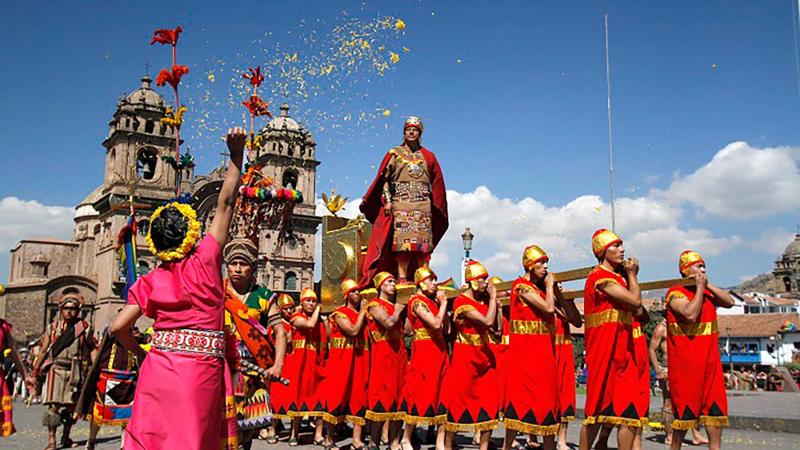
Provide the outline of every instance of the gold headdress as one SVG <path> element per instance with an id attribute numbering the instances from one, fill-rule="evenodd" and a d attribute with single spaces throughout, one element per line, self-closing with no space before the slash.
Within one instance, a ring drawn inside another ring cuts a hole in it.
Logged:
<path id="1" fill-rule="evenodd" d="M 415 285 L 419 286 L 419 284 L 428 279 L 432 277 L 436 277 L 436 274 L 432 270 L 425 266 L 422 266 L 415 271 L 414 278 Z"/>
<path id="2" fill-rule="evenodd" d="M 523 252 L 522 258 L 522 262 L 523 266 L 526 270 L 530 270 L 533 265 L 540 261 L 548 261 L 549 258 L 545 251 L 536 245 L 532 245 L 525 248 Z"/>
<path id="3" fill-rule="evenodd" d="M 599 229 L 592 235 L 592 249 L 594 254 L 598 259 L 608 247 L 614 244 L 621 243 L 622 239 L 614 232 L 606 229 Z"/>
<path id="4" fill-rule="evenodd" d="M 386 280 L 391 278 L 394 279 L 394 275 L 388 272 L 383 271 L 385 272 L 380 272 L 376 274 L 373 278 L 373 282 L 376 289 L 379 290 L 381 286 Z"/>
<path id="5" fill-rule="evenodd" d="M 422 122 L 420 118 L 416 116 L 409 116 L 405 121 L 403 129 L 410 127 L 416 127 L 420 132 L 421 135 L 424 131 L 424 127 Z"/>
<path id="6" fill-rule="evenodd" d="M 700 254 L 692 250 L 686 250 L 680 254 L 679 261 L 679 270 L 681 274 L 685 276 L 688 268 L 694 265 L 699 264 L 705 264 L 705 262 Z"/>

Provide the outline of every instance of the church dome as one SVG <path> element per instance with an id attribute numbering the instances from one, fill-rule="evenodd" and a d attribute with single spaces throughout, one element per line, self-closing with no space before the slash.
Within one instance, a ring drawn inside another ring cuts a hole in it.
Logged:
<path id="1" fill-rule="evenodd" d="M 141 80 L 142 83 L 140 88 L 134 91 L 126 97 L 127 102 L 133 104 L 144 104 L 150 106 L 162 107 L 164 104 L 164 100 L 158 93 L 151 88 L 152 79 L 149 75 L 145 75 Z"/>
<path id="2" fill-rule="evenodd" d="M 795 240 L 789 244 L 783 254 L 786 257 L 800 257 L 800 233 L 795 235 Z"/>
<path id="3" fill-rule="evenodd" d="M 302 128 L 299 123 L 290 117 L 288 113 L 289 109 L 288 105 L 284 103 L 280 107 L 280 112 L 279 116 L 271 120 L 266 126 L 267 130 L 275 130 L 282 131 L 280 130 L 293 131 L 301 131 Z"/>

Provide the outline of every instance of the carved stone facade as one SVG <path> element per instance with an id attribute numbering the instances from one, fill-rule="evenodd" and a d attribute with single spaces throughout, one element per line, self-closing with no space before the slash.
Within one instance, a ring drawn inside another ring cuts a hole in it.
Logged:
<path id="1" fill-rule="evenodd" d="M 773 274 L 784 292 L 796 295 L 800 298 L 800 233 L 797 233 L 793 242 L 789 244 L 782 255 L 776 260 Z"/>
<path id="2" fill-rule="evenodd" d="M 130 211 L 131 192 L 135 189 L 134 203 L 139 230 L 136 241 L 140 272 L 145 273 L 158 263 L 147 247 L 145 238 L 150 216 L 155 208 L 174 196 L 175 171 L 160 159 L 174 150 L 174 129 L 160 124 L 159 119 L 165 116 L 166 105 L 162 97 L 151 88 L 151 79 L 145 75 L 138 90 L 119 99 L 105 141 L 105 170 L 103 183 L 76 206 L 75 228 L 72 240 L 24 239 L 11 251 L 11 267 L 5 295 L 0 298 L 0 316 L 13 323 L 15 337 L 22 339 L 40 334 L 56 314 L 58 297 L 68 292 L 80 292 L 86 300 L 84 315 L 92 321 L 96 330 L 102 330 L 125 302 L 119 297 L 125 284 L 118 253 L 114 248 L 119 231 L 126 225 Z M 265 167 L 263 171 L 285 185 L 290 182 L 304 194 L 304 202 L 295 208 L 294 226 L 297 241 L 278 247 L 269 230 L 261 230 L 260 237 L 259 281 L 276 290 L 295 292 L 305 286 L 313 286 L 314 244 L 316 229 L 321 220 L 314 215 L 315 174 L 318 163 L 314 158 L 315 144 L 309 133 L 288 116 L 288 107 L 283 105 L 281 114 L 261 131 L 267 141 L 265 149 L 255 156 Z M 207 176 L 195 177 L 191 169 L 182 175 L 181 192 L 191 192 L 200 217 L 207 219 L 215 204 L 224 174 L 224 169 L 217 169 Z M 297 282 L 293 285 L 285 281 L 293 275 Z"/>

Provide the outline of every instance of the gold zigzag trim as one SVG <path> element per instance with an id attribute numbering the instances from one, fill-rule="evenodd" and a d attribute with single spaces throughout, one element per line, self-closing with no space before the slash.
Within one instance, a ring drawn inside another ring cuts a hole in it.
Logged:
<path id="1" fill-rule="evenodd" d="M 699 422 L 704 426 L 721 427 L 726 427 L 730 426 L 728 416 L 700 416 Z"/>
<path id="2" fill-rule="evenodd" d="M 431 417 L 417 416 L 406 414 L 403 418 L 403 420 L 406 424 L 418 426 L 425 426 L 445 424 L 447 421 L 447 415 L 445 414 L 440 415 Z"/>
<path id="3" fill-rule="evenodd" d="M 568 423 L 575 420 L 576 419 L 575 416 L 563 416 L 560 418 L 560 422 L 564 423 Z"/>
<path id="4" fill-rule="evenodd" d="M 697 419 L 689 420 L 684 420 L 674 419 L 672 422 L 672 430 L 678 430 L 685 431 L 691 429 L 695 427 L 699 421 Z"/>
<path id="5" fill-rule="evenodd" d="M 329 413 L 323 411 L 322 416 L 323 421 L 331 424 L 336 425 L 346 422 L 347 416 L 335 416 Z"/>
<path id="6" fill-rule="evenodd" d="M 307 419 L 313 417 L 323 417 L 324 413 L 320 411 L 288 411 L 287 415 L 291 418 L 300 418 Z"/>
<path id="7" fill-rule="evenodd" d="M 586 418 L 582 423 L 586 425 L 597 424 L 602 424 L 621 425 L 633 427 L 638 428 L 642 428 L 642 423 L 640 419 L 634 419 L 612 416 L 605 416 L 602 415 L 598 416 L 590 416 Z"/>
<path id="8" fill-rule="evenodd" d="M 274 419 L 283 420 L 291 419 L 291 417 L 287 414 L 283 414 L 273 413 L 273 417 Z"/>
<path id="9" fill-rule="evenodd" d="M 498 419 L 493 420 L 471 424 L 461 423 L 446 422 L 445 427 L 446 431 L 456 432 L 465 431 L 488 431 L 493 430 L 498 427 L 499 421 Z"/>
<path id="10" fill-rule="evenodd" d="M 505 418 L 503 422 L 505 428 L 528 434 L 532 434 L 542 436 L 548 436 L 557 434 L 560 424 L 546 425 L 539 425 L 526 423 L 522 421 L 513 419 L 509 419 Z"/>
<path id="11" fill-rule="evenodd" d="M 350 424 L 362 426 L 366 425 L 366 419 L 362 417 L 358 416 L 351 415 L 347 415 L 346 418 L 347 422 L 352 423 Z"/>
<path id="12" fill-rule="evenodd" d="M 368 420 L 381 422 L 386 421 L 403 420 L 405 413 L 403 412 L 390 412 L 382 413 L 371 411 L 366 411 L 365 418 Z"/>

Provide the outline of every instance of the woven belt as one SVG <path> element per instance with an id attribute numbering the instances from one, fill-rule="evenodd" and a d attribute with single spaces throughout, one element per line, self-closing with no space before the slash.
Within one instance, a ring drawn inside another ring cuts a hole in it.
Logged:
<path id="1" fill-rule="evenodd" d="M 552 325 L 542 321 L 535 320 L 512 320 L 510 326 L 511 332 L 512 334 L 535 335 L 555 335 L 555 327 Z"/>
<path id="2" fill-rule="evenodd" d="M 635 326 L 632 331 L 632 336 L 634 340 L 643 336 L 643 334 L 641 326 Z"/>
<path id="3" fill-rule="evenodd" d="M 684 324 L 682 323 L 672 323 L 668 325 L 669 334 L 675 336 L 708 336 L 718 332 L 718 325 L 716 319 L 715 321 Z"/>
<path id="4" fill-rule="evenodd" d="M 219 358 L 224 358 L 225 354 L 226 344 L 225 333 L 222 331 L 198 330 L 190 329 L 175 329 L 171 330 L 156 330 L 153 334 L 151 345 L 159 350 L 172 352 L 197 354 L 211 356 Z"/>
<path id="5" fill-rule="evenodd" d="M 292 341 L 293 350 L 303 349 L 308 350 L 315 351 L 319 350 L 319 346 L 316 342 L 308 341 L 304 339 Z"/>
<path id="6" fill-rule="evenodd" d="M 328 347 L 331 349 L 338 349 L 353 348 L 353 344 L 351 340 L 347 338 L 343 337 L 331 337 L 328 342 Z"/>
<path id="7" fill-rule="evenodd" d="M 586 328 L 591 328 L 603 325 L 609 323 L 619 323 L 627 325 L 632 325 L 632 316 L 631 312 L 614 309 L 608 309 L 603 311 L 587 316 L 585 322 Z"/>
<path id="8" fill-rule="evenodd" d="M 384 332 L 378 331 L 371 331 L 371 335 L 373 342 L 378 342 L 382 341 L 387 340 L 393 341 L 402 339 L 402 335 L 393 329 L 388 332 L 388 334 Z"/>

